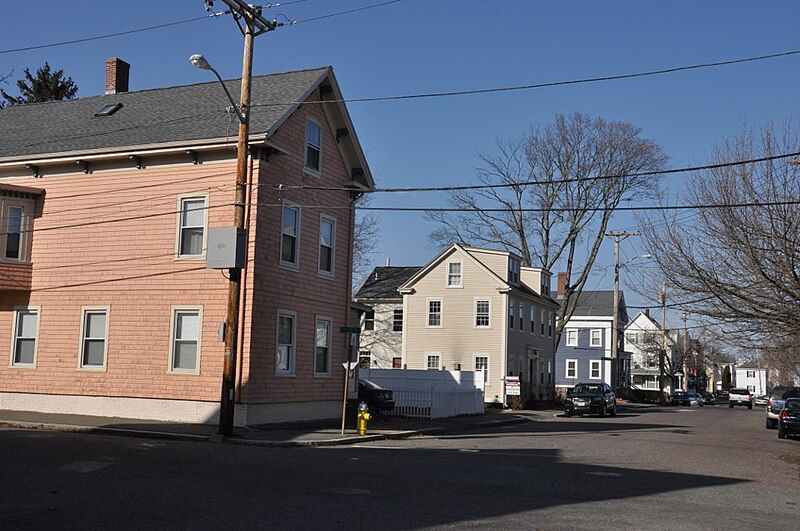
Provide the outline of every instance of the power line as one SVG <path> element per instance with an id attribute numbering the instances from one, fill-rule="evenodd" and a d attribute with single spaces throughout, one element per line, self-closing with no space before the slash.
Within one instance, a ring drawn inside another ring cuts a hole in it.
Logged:
<path id="1" fill-rule="evenodd" d="M 679 72 L 766 60 L 792 56 L 800 54 L 800 50 L 791 50 L 782 52 L 729 60 L 695 64 L 662 69 L 614 75 L 530 84 L 495 87 L 479 89 L 472 89 L 422 93 L 342 99 L 322 100 L 310 102 L 277 102 L 256 104 L 252 106 L 267 106 L 309 103 L 358 103 L 382 101 L 419 99 L 508 92 L 609 81 L 669 74 Z M 308 19 L 300 22 L 306 22 L 313 19 Z"/>
<path id="2" fill-rule="evenodd" d="M 292 22 L 290 25 L 294 25 L 309 22 L 321 20 L 338 16 L 362 11 L 397 3 L 403 0 L 389 0 L 382 2 L 368 5 L 347 10 L 335 12 Z M 285 6 L 288 3 L 284 3 Z"/>
<path id="3" fill-rule="evenodd" d="M 54 47 L 81 43 L 99 40 L 165 28 L 217 17 L 230 12 L 228 11 L 221 11 L 221 12 L 170 22 L 118 32 L 107 34 L 69 40 L 44 44 L 0 50 L 0 54 L 7 54 Z"/>
<path id="4" fill-rule="evenodd" d="M 370 190 L 358 190 L 365 193 L 396 193 L 419 192 L 443 192 L 487 189 L 510 188 L 530 185 L 557 184 L 628 178 L 671 174 L 723 168 L 770 161 L 800 156 L 800 151 L 764 157 L 743 160 L 677 168 L 620 174 L 603 175 L 591 177 L 583 177 L 554 180 L 539 180 L 517 181 L 506 183 L 428 187 L 409 187 L 377 188 Z M 332 187 L 308 185 L 279 185 L 276 189 L 281 190 L 293 189 L 304 190 L 337 191 L 353 191 L 353 188 L 339 187 Z"/>

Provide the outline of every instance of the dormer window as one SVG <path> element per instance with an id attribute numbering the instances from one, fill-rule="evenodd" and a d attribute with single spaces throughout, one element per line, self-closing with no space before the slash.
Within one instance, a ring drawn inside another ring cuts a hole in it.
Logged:
<path id="1" fill-rule="evenodd" d="M 520 261 L 514 258 L 509 258 L 509 265 L 508 278 L 509 282 L 513 284 L 518 285 L 520 281 Z"/>

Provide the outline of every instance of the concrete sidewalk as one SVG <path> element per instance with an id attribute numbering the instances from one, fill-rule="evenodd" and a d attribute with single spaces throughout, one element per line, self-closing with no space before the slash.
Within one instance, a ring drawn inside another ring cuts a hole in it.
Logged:
<path id="1" fill-rule="evenodd" d="M 393 439 L 515 424 L 529 421 L 529 417 L 515 412 L 490 409 L 483 415 L 431 420 L 395 418 L 379 418 L 370 422 L 367 436 L 360 436 L 355 433 L 354 426 L 347 425 L 344 437 L 337 422 L 268 425 L 235 429 L 235 436 L 228 438 L 219 437 L 216 425 L 184 424 L 134 419 L 78 415 L 54 414 L 0 410 L 0 428 L 16 428 L 117 435 L 178 440 L 222 442 L 269 447 L 327 446 L 353 444 L 378 440 Z"/>

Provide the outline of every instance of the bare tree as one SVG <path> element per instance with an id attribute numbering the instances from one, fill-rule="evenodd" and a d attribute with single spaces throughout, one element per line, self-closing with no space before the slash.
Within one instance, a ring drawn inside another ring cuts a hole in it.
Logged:
<path id="1" fill-rule="evenodd" d="M 483 164 L 477 171 L 477 183 L 507 187 L 453 192 L 450 198 L 452 206 L 466 210 L 457 214 L 429 212 L 428 217 L 440 225 L 430 236 L 431 240 L 442 247 L 454 242 L 504 249 L 521 255 L 524 264 L 552 270 L 558 266 L 566 272 L 567 283 L 556 331 L 559 337 L 586 283 L 615 209 L 624 201 L 652 195 L 657 191 L 657 180 L 652 176 L 631 175 L 661 169 L 667 160 L 661 147 L 652 141 L 641 137 L 640 129 L 628 123 L 610 121 L 580 113 L 557 115 L 554 122 L 531 130 L 519 140 L 498 141 L 496 153 L 481 155 Z M 524 184 L 529 180 L 545 181 L 545 184 Z M 502 213 L 484 210 L 488 208 L 503 208 Z M 598 176 L 613 176 L 613 178 L 591 179 Z"/>
<path id="2" fill-rule="evenodd" d="M 353 285 L 353 290 L 358 289 L 363 280 L 370 271 L 373 257 L 377 251 L 380 232 L 377 217 L 370 212 L 356 211 L 356 216 L 354 228 L 353 255 L 353 265 L 352 269 Z M 356 202 L 356 206 L 367 206 L 371 201 L 372 195 L 363 195 Z"/>
<path id="3" fill-rule="evenodd" d="M 722 338 L 731 345 L 761 350 L 767 357 L 771 355 L 791 368 L 800 365 L 800 351 L 795 347 L 800 339 L 800 222 L 800 207 L 788 203 L 800 201 L 800 171 L 795 163 L 782 160 L 768 162 L 712 169 L 698 174 L 691 180 L 682 199 L 688 203 L 713 205 L 717 208 L 698 209 L 692 219 L 679 221 L 663 212 L 644 216 L 641 223 L 645 241 L 658 264 L 658 273 L 672 293 L 672 301 L 686 310 L 719 324 Z M 780 131 L 769 125 L 756 130 L 745 125 L 740 132 L 716 149 L 711 160 L 715 162 L 741 160 L 795 151 L 800 143 L 798 132 L 787 122 Z M 759 206 L 733 206 L 754 203 Z"/>

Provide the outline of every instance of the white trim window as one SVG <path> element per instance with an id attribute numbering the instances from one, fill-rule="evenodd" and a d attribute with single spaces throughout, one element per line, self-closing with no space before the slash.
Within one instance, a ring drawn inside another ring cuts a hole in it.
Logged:
<path id="1" fill-rule="evenodd" d="M 747 370 L 746 373 L 746 377 L 749 378 L 755 378 L 755 371 Z"/>
<path id="2" fill-rule="evenodd" d="M 531 304 L 530 311 L 530 333 L 535 333 L 536 325 L 536 309 L 537 308 L 532 305 Z"/>
<path id="3" fill-rule="evenodd" d="M 195 195 L 193 196 L 180 196 L 179 201 L 177 254 L 179 258 L 199 258 L 205 256 L 208 203 L 208 195 Z"/>
<path id="4" fill-rule="evenodd" d="M 310 170 L 317 173 L 321 172 L 322 154 L 322 125 L 310 118 L 306 119 L 306 132 L 305 167 Z"/>
<path id="5" fill-rule="evenodd" d="M 590 347 L 602 347 L 602 329 L 592 329 L 590 333 Z"/>
<path id="6" fill-rule="evenodd" d="M 427 370 L 441 370 L 441 354 L 427 354 L 426 359 L 426 366 Z"/>
<path id="7" fill-rule="evenodd" d="M 319 246 L 318 273 L 325 276 L 334 277 L 336 229 L 336 221 L 332 218 L 322 215 L 320 219 L 320 237 Z"/>
<path id="8" fill-rule="evenodd" d="M 25 207 L 18 205 L 9 205 L 6 212 L 6 217 L 7 221 L 5 233 L 5 246 L 4 259 L 11 261 L 24 261 L 25 255 L 23 232 L 26 217 L 25 214 Z"/>
<path id="9" fill-rule="evenodd" d="M 554 321 L 554 314 L 551 310 L 549 313 L 548 311 L 548 337 L 551 338 L 553 337 Z"/>
<path id="10" fill-rule="evenodd" d="M 372 355 L 371 351 L 362 350 L 364 351 L 359 351 L 359 360 L 358 364 L 359 368 L 368 369 L 370 368 L 372 361 Z"/>
<path id="11" fill-rule="evenodd" d="M 753 385 L 748 385 L 747 388 L 749 392 L 754 393 L 755 391 L 755 386 Z"/>
<path id="12" fill-rule="evenodd" d="M 280 257 L 280 264 L 288 267 L 297 268 L 299 265 L 300 223 L 300 218 L 301 214 L 299 206 L 292 204 L 285 203 L 282 207 Z"/>
<path id="13" fill-rule="evenodd" d="M 427 326 L 431 328 L 439 328 L 443 326 L 443 313 L 442 311 L 443 303 L 441 299 L 429 299 L 428 303 Z"/>
<path id="14" fill-rule="evenodd" d="M 520 261 L 514 258 L 509 257 L 509 269 L 508 273 L 509 277 L 509 282 L 516 285 L 520 284 Z"/>
<path id="15" fill-rule="evenodd" d="M 590 360 L 589 365 L 589 379 L 601 379 L 601 360 Z"/>
<path id="16" fill-rule="evenodd" d="M 490 317 L 491 313 L 491 303 L 490 299 L 475 299 L 475 328 L 491 328 L 491 321 Z"/>
<path id="17" fill-rule="evenodd" d="M 296 312 L 285 310 L 278 310 L 277 321 L 276 354 L 276 374 L 281 375 L 293 375 L 295 363 L 296 341 Z"/>
<path id="18" fill-rule="evenodd" d="M 392 328 L 393 332 L 403 332 L 403 309 L 393 309 L 393 319 Z"/>
<path id="19" fill-rule="evenodd" d="M 173 307 L 172 312 L 172 324 L 169 372 L 199 374 L 199 365 L 201 350 L 201 339 L 202 311 L 200 307 Z"/>
<path id="20" fill-rule="evenodd" d="M 447 263 L 447 288 L 459 288 L 463 287 L 463 274 L 462 276 L 463 265 L 461 261 L 452 261 Z"/>
<path id="21" fill-rule="evenodd" d="M 26 307 L 28 308 L 19 308 L 14 311 L 14 323 L 11 353 L 11 366 L 32 368 L 36 366 L 36 358 L 38 342 L 39 324 L 39 318 L 40 312 L 38 308 Z"/>
<path id="22" fill-rule="evenodd" d="M 509 329 L 513 330 L 514 328 L 515 305 L 516 304 L 514 300 L 513 299 L 509 299 L 508 309 Z"/>
<path id="23" fill-rule="evenodd" d="M 520 331 L 524 331 L 524 319 L 525 311 L 524 304 L 521 300 L 518 305 L 518 327 Z"/>
<path id="24" fill-rule="evenodd" d="M 489 356 L 485 354 L 480 354 L 475 356 L 474 363 L 474 371 L 483 371 L 484 381 L 484 386 L 490 386 L 490 380 L 489 375 L 490 369 L 489 360 Z"/>
<path id="25" fill-rule="evenodd" d="M 327 317 L 316 317 L 315 343 L 314 377 L 326 377 L 330 376 L 331 359 L 331 336 L 332 320 Z"/>
<path id="26" fill-rule="evenodd" d="M 578 362 L 577 359 L 565 359 L 565 378 L 577 379 L 577 366 Z"/>
<path id="27" fill-rule="evenodd" d="M 109 311 L 107 307 L 98 307 L 94 308 L 83 308 L 82 313 L 81 342 L 80 347 L 79 368 L 84 369 L 101 370 L 106 368 L 107 352 L 107 344 L 109 320 Z"/>
<path id="28" fill-rule="evenodd" d="M 540 334 L 541 336 L 545 336 L 545 313 L 544 309 L 541 309 L 539 313 L 540 315 Z"/>
<path id="29" fill-rule="evenodd" d="M 364 318 L 363 331 L 373 331 L 375 324 L 375 310 L 367 310 L 364 314 Z"/>
<path id="30" fill-rule="evenodd" d="M 578 329 L 566 329 L 566 346 L 570 346 L 573 347 L 578 346 L 578 341 L 579 333 Z"/>

